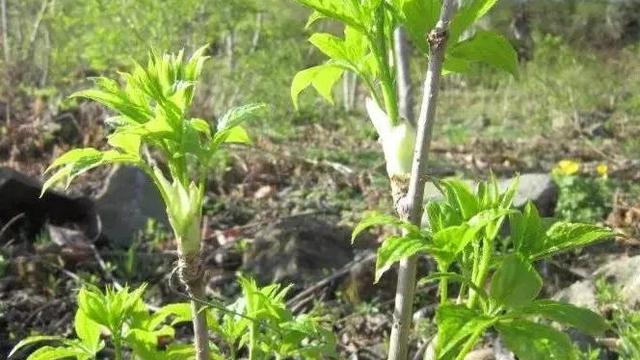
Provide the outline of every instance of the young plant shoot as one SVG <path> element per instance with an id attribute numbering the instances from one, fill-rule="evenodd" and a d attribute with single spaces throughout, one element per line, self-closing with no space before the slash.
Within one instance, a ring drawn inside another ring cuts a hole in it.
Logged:
<path id="1" fill-rule="evenodd" d="M 438 271 L 422 279 L 418 284 L 439 281 L 440 303 L 435 315 L 438 332 L 435 345 L 435 359 L 448 359 L 463 360 L 489 329 L 497 330 L 507 347 L 523 360 L 546 359 L 573 360 L 576 355 L 568 336 L 555 328 L 532 319 L 542 318 L 576 328 L 588 334 L 597 335 L 607 329 L 607 324 L 600 316 L 588 310 L 555 301 L 538 299 L 543 283 L 535 267 L 536 261 L 567 251 L 609 238 L 614 235 L 611 231 L 592 225 L 560 222 L 553 224 L 540 217 L 534 204 L 530 202 L 521 211 L 511 207 L 518 184 L 516 180 L 501 194 L 496 179 L 480 183 L 474 193 L 464 181 L 452 179 L 437 182 L 445 199 L 426 205 L 427 226 L 419 227 L 392 216 L 373 214 L 365 218 L 354 230 L 353 239 L 370 226 L 389 225 L 405 229 L 405 235 L 388 237 L 378 251 L 376 267 L 376 281 L 395 263 L 409 256 L 428 254 L 436 260 Z M 449 282 L 460 283 L 457 292 L 449 291 Z M 507 218 L 510 232 L 504 235 L 501 230 Z"/>
<path id="2" fill-rule="evenodd" d="M 43 187 L 43 192 L 55 184 L 63 180 L 67 187 L 74 178 L 97 166 L 119 164 L 134 166 L 143 170 L 152 180 L 159 191 L 166 206 L 168 217 L 176 239 L 179 257 L 179 275 L 192 301 L 195 338 L 198 360 L 208 359 L 208 341 L 206 319 L 199 301 L 205 297 L 203 273 L 200 262 L 202 209 L 208 170 L 212 164 L 213 155 L 228 143 L 250 143 L 247 133 L 240 123 L 258 115 L 264 105 L 249 105 L 230 110 L 212 127 L 206 120 L 190 117 L 190 111 L 197 83 L 207 58 L 204 47 L 195 52 L 188 60 L 184 58 L 183 52 L 173 55 L 159 55 L 151 53 L 146 67 L 138 64 L 131 73 L 121 73 L 123 85 L 113 79 L 101 78 L 96 79 L 97 88 L 76 93 L 74 97 L 88 98 L 104 105 L 116 114 L 107 121 L 113 130 L 108 137 L 109 151 L 89 148 L 71 150 L 54 161 L 46 172 L 54 171 Z M 143 146 L 158 157 L 158 163 L 149 157 L 141 155 Z"/>

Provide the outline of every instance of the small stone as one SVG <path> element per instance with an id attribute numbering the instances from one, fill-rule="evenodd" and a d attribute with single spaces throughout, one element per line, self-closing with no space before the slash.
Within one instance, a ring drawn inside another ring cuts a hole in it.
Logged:
<path id="1" fill-rule="evenodd" d="M 114 244 L 120 247 L 129 247 L 137 235 L 145 230 L 150 220 L 155 220 L 169 228 L 166 212 L 166 208 L 156 187 L 143 171 L 134 167 L 120 166 L 113 169 L 109 175 L 105 186 L 95 200 L 96 209 L 101 221 L 102 234 Z"/>

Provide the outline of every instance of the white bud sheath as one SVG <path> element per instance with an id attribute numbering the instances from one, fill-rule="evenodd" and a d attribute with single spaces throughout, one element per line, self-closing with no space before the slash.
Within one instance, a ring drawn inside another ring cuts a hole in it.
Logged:
<path id="1" fill-rule="evenodd" d="M 386 163 L 387 172 L 390 177 L 409 174 L 411 169 L 416 138 L 416 132 L 413 126 L 404 119 L 401 119 L 399 124 L 393 126 L 388 116 L 372 98 L 366 98 L 366 108 L 369 116 L 379 136 L 379 140 L 382 145 Z"/>

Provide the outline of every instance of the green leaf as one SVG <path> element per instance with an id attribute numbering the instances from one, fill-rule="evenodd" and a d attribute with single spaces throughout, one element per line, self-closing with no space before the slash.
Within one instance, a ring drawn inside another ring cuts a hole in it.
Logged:
<path id="1" fill-rule="evenodd" d="M 206 135 L 207 137 L 211 137 L 212 136 L 212 132 L 210 124 L 205 120 L 203 119 L 198 118 L 194 118 L 189 121 L 192 128 L 193 128 L 199 132 Z"/>
<path id="2" fill-rule="evenodd" d="M 499 322 L 496 326 L 502 339 L 508 348 L 515 353 L 520 360 L 575 360 L 576 356 L 575 349 L 567 335 L 549 326 L 544 325 L 524 320 L 515 320 L 511 321 Z"/>
<path id="3" fill-rule="evenodd" d="M 553 254 L 581 247 L 600 241 L 613 238 L 616 234 L 608 229 L 599 226 L 587 224 L 567 223 L 561 222 L 553 225 L 547 230 L 544 243 L 539 250 L 531 254 L 531 258 L 537 259 L 549 256 Z"/>
<path id="4" fill-rule="evenodd" d="M 90 148 L 72 150 L 63 155 L 55 161 L 52 164 L 47 170 L 47 172 L 56 167 L 61 167 L 43 184 L 41 197 L 49 188 L 65 179 L 67 189 L 74 178 L 96 167 L 106 164 L 126 163 L 133 164 L 137 164 L 140 160 L 138 155 L 125 154 L 117 151 L 109 151 L 103 152 Z"/>
<path id="5" fill-rule="evenodd" d="M 133 132 L 125 130 L 117 131 L 108 137 L 108 144 L 123 151 L 128 154 L 139 156 L 140 152 L 141 140 L 141 136 Z"/>
<path id="6" fill-rule="evenodd" d="M 244 127 L 240 126 L 236 126 L 227 130 L 227 135 L 223 143 L 232 143 L 239 144 L 252 145 L 253 143 L 247 131 Z"/>
<path id="7" fill-rule="evenodd" d="M 90 350 L 95 353 L 101 349 L 101 343 L 100 339 L 101 331 L 101 326 L 97 323 L 93 321 L 80 309 L 76 311 L 74 323 L 75 331 L 78 337 L 82 342 L 84 346 Z"/>
<path id="8" fill-rule="evenodd" d="M 164 306 L 154 313 L 150 322 L 148 330 L 153 330 L 155 329 L 170 316 L 174 316 L 174 318 L 170 325 L 175 325 L 182 322 L 186 322 L 191 321 L 192 317 L 191 309 L 191 305 L 188 303 L 178 303 L 174 304 L 171 304 Z"/>
<path id="9" fill-rule="evenodd" d="M 402 5 L 403 23 L 412 42 L 417 48 L 426 53 L 428 49 L 427 35 L 435 26 L 439 17 L 441 9 L 441 0 L 405 0 Z"/>
<path id="10" fill-rule="evenodd" d="M 58 336 L 30 336 L 18 342 L 10 352 L 7 358 L 10 358 L 21 349 L 29 345 L 40 342 L 64 342 L 68 340 L 64 337 Z"/>
<path id="11" fill-rule="evenodd" d="M 451 44 L 455 44 L 459 39 L 463 32 L 467 30 L 470 26 L 483 16 L 496 4 L 498 0 L 472 0 L 458 10 L 451 23 L 450 30 L 450 40 Z"/>
<path id="12" fill-rule="evenodd" d="M 540 217 L 534 202 L 528 201 L 522 213 L 518 212 L 510 214 L 510 226 L 511 232 L 510 236 L 516 252 L 520 253 L 527 257 L 536 252 L 543 246 L 545 239 L 545 230 L 544 223 Z"/>
<path id="13" fill-rule="evenodd" d="M 401 260 L 425 251 L 428 249 L 428 239 L 417 236 L 391 236 L 384 241 L 377 251 L 375 282 L 376 284 L 382 275 L 395 263 Z"/>
<path id="14" fill-rule="evenodd" d="M 434 234 L 432 244 L 429 244 L 429 251 L 436 259 L 439 265 L 444 272 L 448 267 L 455 259 L 474 238 L 480 229 L 479 227 L 472 227 L 467 224 L 461 224 L 463 225 L 449 227 Z"/>
<path id="15" fill-rule="evenodd" d="M 266 109 L 267 109 L 267 105 L 260 103 L 254 103 L 256 104 L 251 104 L 237 107 L 233 108 L 227 112 L 217 124 L 217 132 L 227 130 L 235 127 L 239 125 L 244 122 L 258 118 L 264 114 Z"/>
<path id="16" fill-rule="evenodd" d="M 328 64 L 321 65 L 306 69 L 301 71 L 296 74 L 292 82 L 291 89 L 291 97 L 296 108 L 300 107 L 298 99 L 301 92 L 309 86 L 313 86 L 323 98 L 333 105 L 332 90 L 337 81 L 339 80 L 344 72 L 344 69 L 334 65 Z"/>
<path id="17" fill-rule="evenodd" d="M 426 207 L 425 212 L 427 213 L 429 225 L 433 233 L 435 233 L 451 226 L 461 225 L 463 221 L 460 213 L 452 205 L 445 202 L 429 202 Z"/>
<path id="18" fill-rule="evenodd" d="M 83 286 L 77 294 L 78 311 L 82 311 L 87 318 L 101 325 L 108 327 L 109 323 L 109 312 L 105 304 L 106 300 L 102 293 L 88 286 Z"/>
<path id="19" fill-rule="evenodd" d="M 46 346 L 40 348 L 34 352 L 29 355 L 26 360 L 52 360 L 72 358 L 86 359 L 90 355 L 83 351 L 82 349 L 73 347 L 54 347 Z"/>
<path id="20" fill-rule="evenodd" d="M 446 179 L 441 182 L 445 197 L 448 203 L 457 208 L 464 220 L 468 220 L 473 216 L 478 213 L 479 209 L 478 199 L 477 199 L 467 183 L 458 179 Z"/>
<path id="21" fill-rule="evenodd" d="M 449 51 L 449 56 L 461 60 L 476 63 L 483 63 L 491 66 L 497 69 L 507 71 L 516 77 L 518 70 L 518 60 L 516 51 L 507 39 L 497 33 L 484 31 L 478 31 L 474 36 L 451 47 Z"/>
<path id="22" fill-rule="evenodd" d="M 361 14 L 359 9 L 360 5 L 360 1 L 354 0 L 296 0 L 300 3 L 327 17 L 341 21 L 348 25 L 361 31 L 364 31 L 364 27 L 361 21 L 362 14 Z"/>
<path id="23" fill-rule="evenodd" d="M 483 315 L 463 305 L 445 304 L 438 307 L 436 314 L 435 320 L 438 327 L 438 332 L 436 348 L 436 352 L 438 360 L 452 359 L 456 354 L 458 349 L 464 340 L 465 340 L 477 331 L 483 331 L 492 325 L 494 320 Z"/>
<path id="24" fill-rule="evenodd" d="M 83 148 L 81 149 L 74 149 L 67 152 L 59 157 L 53 161 L 49 167 L 45 170 L 45 174 L 49 172 L 53 169 L 61 166 L 70 164 L 89 158 L 101 158 L 103 155 L 102 151 L 92 148 Z"/>
<path id="25" fill-rule="evenodd" d="M 412 224 L 402 220 L 394 216 L 384 214 L 376 212 L 369 213 L 357 224 L 352 233 L 352 243 L 355 241 L 356 237 L 364 231 L 372 227 L 376 226 L 387 225 L 395 227 L 404 229 L 410 233 L 416 234 L 420 232 L 420 229 L 416 226 Z"/>
<path id="26" fill-rule="evenodd" d="M 313 11 L 311 15 L 309 17 L 306 24 L 305 25 L 305 29 L 310 29 L 315 23 L 319 21 L 327 18 L 327 16 L 317 11 Z"/>
<path id="27" fill-rule="evenodd" d="M 601 316 L 590 310 L 572 305 L 551 300 L 538 300 L 518 311 L 526 314 L 539 315 L 562 324 L 574 327 L 588 334 L 595 336 L 602 335 L 609 327 L 605 320 Z"/>
<path id="28" fill-rule="evenodd" d="M 504 259 L 494 274 L 492 279 L 490 291 L 491 297 L 501 305 L 511 308 L 515 308 L 530 304 L 538 295 L 542 287 L 542 279 L 532 265 L 521 258 L 520 256 L 513 254 Z"/>
<path id="29" fill-rule="evenodd" d="M 334 35 L 326 33 L 317 33 L 312 35 L 309 39 L 310 42 L 323 53 L 329 57 L 336 60 L 350 60 L 350 59 L 346 52 L 344 41 Z"/>

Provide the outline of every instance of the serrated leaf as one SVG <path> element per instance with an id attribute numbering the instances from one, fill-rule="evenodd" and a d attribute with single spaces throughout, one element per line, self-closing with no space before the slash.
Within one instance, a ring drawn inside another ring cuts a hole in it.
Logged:
<path id="1" fill-rule="evenodd" d="M 537 259 L 549 256 L 556 253 L 582 247 L 600 241 L 613 238 L 616 234 L 608 229 L 599 226 L 587 224 L 567 223 L 560 222 L 555 224 L 547 230 L 544 245 L 536 252 L 530 255 L 532 259 Z"/>
<path id="2" fill-rule="evenodd" d="M 44 346 L 29 355 L 26 360 L 54 360 L 72 358 L 79 358 L 84 359 L 91 355 L 86 353 L 82 349 L 73 347 L 58 347 Z"/>
<path id="3" fill-rule="evenodd" d="M 542 287 L 542 279 L 532 265 L 517 255 L 513 254 L 505 257 L 494 274 L 491 282 L 490 295 L 498 304 L 511 308 L 516 308 L 530 304 L 538 295 Z"/>
<path id="4" fill-rule="evenodd" d="M 438 232 L 433 235 L 433 242 L 429 246 L 429 251 L 437 260 L 441 270 L 445 270 L 475 237 L 481 227 L 472 227 L 467 224 L 461 224 L 463 225 L 448 227 Z"/>
<path id="5" fill-rule="evenodd" d="M 449 204 L 456 207 L 464 220 L 468 220 L 473 216 L 478 213 L 479 209 L 478 199 L 477 199 L 467 183 L 458 179 L 446 179 L 441 182 L 441 185 L 444 191 L 445 198 Z"/>
<path id="6" fill-rule="evenodd" d="M 463 305 L 445 304 L 438 307 L 436 314 L 435 320 L 438 327 L 438 332 L 436 350 L 439 359 L 445 360 L 452 359 L 460 345 L 469 337 L 477 331 L 482 331 L 492 325 L 493 320 Z"/>
<path id="7" fill-rule="evenodd" d="M 210 125 L 206 120 L 198 118 L 194 118 L 189 121 L 191 127 L 201 133 L 206 135 L 209 139 L 212 135 L 211 127 Z"/>
<path id="8" fill-rule="evenodd" d="M 452 45 L 456 43 L 464 31 L 465 31 L 474 23 L 488 12 L 496 4 L 498 0 L 472 0 L 458 10 L 451 23 L 449 32 L 450 36 L 450 40 Z"/>
<path id="9" fill-rule="evenodd" d="M 334 35 L 326 33 L 315 33 L 309 38 L 309 42 L 312 44 L 323 53 L 329 57 L 336 60 L 350 60 L 346 50 L 344 40 L 339 38 Z"/>
<path id="10" fill-rule="evenodd" d="M 296 0 L 300 3 L 327 17 L 344 22 L 346 24 L 359 30 L 364 31 L 364 27 L 361 20 L 361 15 L 359 10 L 360 2 L 352 0 Z"/>
<path id="11" fill-rule="evenodd" d="M 427 34 L 435 27 L 439 17 L 441 9 L 441 0 L 405 0 L 401 6 L 403 17 L 403 22 L 411 40 L 416 47 L 423 52 L 428 52 Z"/>
<path id="12" fill-rule="evenodd" d="M 305 29 L 309 29 L 317 22 L 323 19 L 327 19 L 327 16 L 319 12 L 314 10 L 310 16 L 309 17 L 306 24 L 305 25 Z"/>
<path id="13" fill-rule="evenodd" d="M 352 243 L 355 241 L 356 237 L 364 231 L 372 227 L 378 226 L 387 225 L 398 228 L 402 228 L 410 233 L 416 234 L 420 232 L 420 229 L 416 226 L 412 224 L 402 220 L 394 216 L 384 214 L 376 212 L 369 213 L 357 224 L 352 233 L 352 237 L 351 239 Z"/>
<path id="14" fill-rule="evenodd" d="M 497 33 L 484 31 L 478 31 L 474 36 L 453 46 L 449 50 L 449 56 L 458 59 L 474 63 L 481 63 L 486 64 L 500 70 L 504 70 L 515 76 L 518 74 L 518 59 L 516 51 L 508 40 Z M 446 68 L 452 70 L 451 65 Z"/>
<path id="15" fill-rule="evenodd" d="M 64 337 L 58 336 L 46 336 L 31 336 L 24 339 L 19 342 L 14 347 L 9 353 L 8 358 L 10 358 L 21 349 L 27 346 L 40 342 L 50 342 L 54 341 L 59 342 L 64 342 L 68 341 Z"/>
<path id="16" fill-rule="evenodd" d="M 602 335 L 609 327 L 605 320 L 601 316 L 590 310 L 585 308 L 581 308 L 567 303 L 563 303 L 551 300 L 538 300 L 518 311 L 525 314 L 539 315 L 556 322 L 576 328 L 590 335 L 595 336 Z"/>
<path id="17" fill-rule="evenodd" d="M 78 309 L 75 314 L 74 325 L 75 331 L 78 337 L 82 342 L 84 346 L 95 353 L 100 350 L 101 341 L 100 340 L 101 330 L 101 326 L 97 323 L 92 320 L 80 309 Z"/>
<path id="18" fill-rule="evenodd" d="M 192 317 L 191 309 L 191 305 L 188 303 L 177 303 L 175 304 L 170 304 L 162 307 L 156 311 L 153 315 L 149 325 L 150 329 L 155 329 L 170 316 L 173 316 L 174 318 L 170 325 L 178 324 L 178 323 L 191 321 Z"/>
<path id="19" fill-rule="evenodd" d="M 524 320 L 515 320 L 506 322 L 500 322 L 496 326 L 501 337 L 508 349 L 514 352 L 520 360 L 576 360 L 575 348 L 566 334 L 548 326 Z"/>
<path id="20" fill-rule="evenodd" d="M 527 257 L 536 252 L 540 251 L 545 241 L 545 230 L 543 222 L 534 203 L 529 200 L 521 213 L 517 212 L 510 215 L 510 225 L 511 233 L 510 235 L 515 251 L 520 253 Z"/>
<path id="21" fill-rule="evenodd" d="M 216 128 L 218 132 L 226 130 L 237 126 L 244 122 L 256 119 L 263 115 L 268 105 L 261 103 L 254 103 L 233 108 L 227 111 L 220 121 L 218 123 Z"/>
<path id="22" fill-rule="evenodd" d="M 377 252 L 376 264 L 375 283 L 377 283 L 382 275 L 395 263 L 401 260 L 417 254 L 421 252 L 425 252 L 428 248 L 428 239 L 417 236 L 392 236 L 386 239 L 379 248 Z"/>
<path id="23" fill-rule="evenodd" d="M 296 109 L 299 107 L 299 103 L 298 99 L 301 92 L 308 87 L 311 86 L 316 89 L 321 96 L 326 99 L 329 103 L 333 104 L 332 91 L 335 84 L 341 77 L 345 70 L 335 65 L 327 64 L 320 65 L 300 71 L 296 74 L 292 82 L 291 89 L 291 97 Z"/>
<path id="24" fill-rule="evenodd" d="M 139 156 L 140 152 L 141 140 L 141 136 L 131 131 L 122 130 L 116 132 L 109 136 L 108 140 L 108 144 L 125 152 L 126 153 L 136 156 Z"/>

